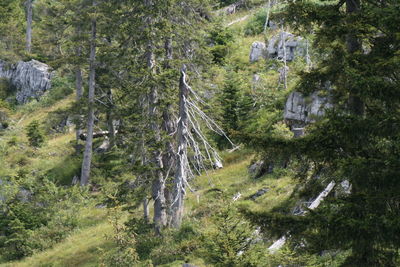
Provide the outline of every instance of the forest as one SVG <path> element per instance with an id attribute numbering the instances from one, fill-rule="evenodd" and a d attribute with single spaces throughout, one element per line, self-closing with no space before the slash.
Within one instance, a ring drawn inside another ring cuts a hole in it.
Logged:
<path id="1" fill-rule="evenodd" d="M 400 0 L 0 0 L 0 267 L 38 266 L 173 267 L 400 267 Z"/>

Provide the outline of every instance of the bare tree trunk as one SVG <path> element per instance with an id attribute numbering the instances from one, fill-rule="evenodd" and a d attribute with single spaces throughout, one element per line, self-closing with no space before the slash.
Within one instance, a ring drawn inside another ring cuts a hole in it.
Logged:
<path id="1" fill-rule="evenodd" d="M 181 75 L 179 89 L 180 89 L 179 96 L 179 120 L 177 132 L 178 147 L 177 156 L 176 172 L 174 182 L 174 194 L 172 208 L 172 226 L 179 228 L 182 222 L 183 215 L 184 209 L 184 205 L 185 185 L 187 181 L 187 171 L 188 166 L 187 151 L 188 129 L 188 113 L 186 101 L 188 96 L 189 90 L 186 80 L 185 65 L 181 71 Z"/>
<path id="2" fill-rule="evenodd" d="M 286 44 L 286 40 L 284 32 L 283 24 L 282 23 L 281 30 L 282 42 L 284 55 L 283 56 L 284 68 L 283 72 L 284 71 L 283 75 L 284 81 L 284 88 L 286 91 L 287 87 L 287 69 L 288 71 L 287 62 L 287 57 Z"/>
<path id="3" fill-rule="evenodd" d="M 264 36 L 267 32 L 267 31 L 269 20 L 270 14 L 271 4 L 271 0 L 268 0 L 267 8 L 266 21 L 265 19 L 264 30 L 263 29 Z"/>
<path id="4" fill-rule="evenodd" d="M 82 70 L 80 64 L 78 63 L 75 68 L 75 75 L 76 95 L 76 100 L 77 102 L 81 101 L 83 94 L 83 85 Z M 78 43 L 75 49 L 75 53 L 78 60 L 81 58 L 82 54 L 82 48 L 80 44 L 81 43 Z M 78 142 L 82 133 L 81 127 L 79 122 L 76 126 L 76 141 Z M 81 36 L 81 27 L 79 24 L 76 29 L 76 34 L 78 38 Z M 79 115 L 79 120 L 81 114 L 77 114 Z"/>
<path id="5" fill-rule="evenodd" d="M 33 7 L 33 0 L 28 0 L 25 2 L 26 10 L 26 51 L 29 53 L 31 53 L 32 40 L 32 25 Z"/>
<path id="6" fill-rule="evenodd" d="M 317 208 L 319 206 L 326 196 L 330 195 L 329 194 L 335 186 L 337 184 L 333 181 L 331 181 L 327 186 L 318 196 L 311 204 L 308 208 L 311 210 L 313 210 Z M 282 236 L 282 237 L 273 243 L 268 249 L 271 254 L 275 253 L 277 251 L 283 247 L 286 241 L 286 236 Z M 304 212 L 303 215 L 305 214 Z"/>
<path id="7" fill-rule="evenodd" d="M 172 105 L 168 103 L 163 112 L 163 119 L 162 128 L 165 133 L 168 137 L 164 154 L 163 153 L 164 175 L 168 185 L 172 182 L 168 179 L 174 175 L 175 159 L 175 153 L 174 144 L 172 136 L 173 136 L 176 130 L 176 125 L 171 115 L 172 113 Z M 171 69 L 171 61 L 173 58 L 173 54 L 172 39 L 170 37 L 166 39 L 164 47 L 165 51 L 165 60 L 164 69 Z M 171 212 L 171 208 L 173 200 L 172 192 L 167 185 L 166 187 L 165 194 L 167 210 L 168 221 L 168 225 L 170 225 L 172 213 Z"/>
<path id="8" fill-rule="evenodd" d="M 113 97 L 111 89 L 106 93 L 108 94 L 109 108 L 108 108 L 106 113 L 108 130 L 109 146 L 109 150 L 111 150 L 115 145 L 115 133 L 116 133 L 114 125 L 113 112 L 114 106 Z"/>
<path id="9" fill-rule="evenodd" d="M 155 230 L 157 234 L 161 234 L 162 229 L 167 225 L 166 200 L 165 197 L 165 181 L 163 171 L 162 151 L 157 147 L 161 141 L 161 137 L 160 128 L 158 124 L 158 108 L 157 110 L 159 104 L 158 99 L 158 91 L 156 86 L 152 86 L 149 96 L 149 114 L 150 128 L 154 137 L 154 151 L 152 152 L 151 161 L 153 164 L 153 170 L 152 174 L 153 178 L 152 187 L 152 197 L 154 201 L 154 214 L 153 219 L 155 226 Z M 150 41 L 148 45 L 147 58 L 147 65 L 150 71 L 154 74 L 155 70 L 154 48 Z"/>
<path id="10" fill-rule="evenodd" d="M 96 20 L 94 17 L 92 20 L 90 47 L 90 58 L 89 81 L 88 109 L 87 128 L 87 135 L 84 154 L 83 158 L 81 174 L 81 185 L 84 186 L 88 184 L 90 175 L 92 156 L 93 137 L 94 119 L 94 107 L 95 85 L 95 71 L 96 49 Z M 93 7 L 96 7 L 96 2 L 93 0 Z"/>
<path id="11" fill-rule="evenodd" d="M 148 223 L 150 222 L 149 217 L 149 208 L 148 203 L 149 205 L 149 200 L 145 197 L 143 201 L 143 213 L 145 222 Z"/>

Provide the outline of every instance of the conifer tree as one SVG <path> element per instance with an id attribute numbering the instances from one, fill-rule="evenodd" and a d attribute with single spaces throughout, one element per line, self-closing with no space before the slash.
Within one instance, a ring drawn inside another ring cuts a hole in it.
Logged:
<path id="1" fill-rule="evenodd" d="M 253 145 L 263 145 L 266 150 L 272 147 L 297 155 L 308 165 L 308 170 L 314 170 L 314 177 L 319 177 L 317 183 L 329 183 L 333 178 L 338 184 L 346 180 L 351 183 L 351 193 L 335 197 L 328 197 L 319 208 L 300 217 L 289 216 L 278 213 L 256 213 L 248 212 L 248 216 L 256 223 L 275 233 L 287 234 L 296 248 L 307 249 L 314 253 L 319 253 L 323 250 L 349 250 L 351 254 L 342 266 L 396 266 L 400 241 L 394 233 L 399 232 L 398 216 L 399 212 L 398 195 L 400 184 L 397 174 L 400 169 L 397 126 L 400 118 L 399 110 L 400 102 L 398 91 L 399 85 L 398 72 L 400 47 L 398 42 L 399 28 L 392 26 L 399 23 L 399 16 L 394 14 L 400 7 L 398 1 L 377 1 L 349 0 L 347 1 L 291 1 L 284 15 L 292 20 L 292 24 L 300 29 L 312 26 L 317 28 L 315 47 L 326 55 L 317 66 L 309 72 L 305 72 L 297 89 L 307 93 L 320 90 L 325 85 L 331 83 L 332 87 L 328 92 L 334 100 L 334 108 L 327 113 L 324 119 L 316 123 L 305 137 L 287 141 L 253 135 Z M 309 179 L 304 180 L 307 187 Z"/>

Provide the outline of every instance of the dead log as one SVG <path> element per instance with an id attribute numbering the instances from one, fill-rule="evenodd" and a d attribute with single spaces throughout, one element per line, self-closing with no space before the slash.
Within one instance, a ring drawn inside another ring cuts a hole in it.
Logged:
<path id="1" fill-rule="evenodd" d="M 93 134 L 93 138 L 98 138 L 102 137 L 107 136 L 109 135 L 109 131 L 100 131 L 98 132 L 94 132 Z M 87 133 L 81 133 L 79 136 L 80 139 L 84 141 L 85 141 L 87 137 Z M 114 135 L 118 133 L 118 131 L 116 131 L 115 130 Z"/>
<path id="2" fill-rule="evenodd" d="M 331 181 L 328 185 L 318 196 L 311 204 L 308 208 L 311 210 L 313 210 L 317 208 L 324 199 L 332 190 L 336 184 L 334 181 Z M 286 241 L 286 236 L 282 236 L 282 237 L 273 243 L 268 249 L 270 253 L 274 253 L 283 247 Z M 307 213 L 305 212 L 301 215 L 305 215 Z"/>

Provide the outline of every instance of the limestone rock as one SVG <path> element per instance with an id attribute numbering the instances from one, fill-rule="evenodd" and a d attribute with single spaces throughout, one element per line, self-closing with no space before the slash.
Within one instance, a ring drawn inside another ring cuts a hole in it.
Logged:
<path id="1" fill-rule="evenodd" d="M 265 43 L 258 41 L 257 41 L 252 44 L 250 55 L 250 62 L 252 63 L 257 61 L 261 58 L 265 58 L 266 56 L 266 47 Z"/>
<path id="2" fill-rule="evenodd" d="M 317 118 L 322 116 L 325 114 L 325 110 L 332 108 L 332 104 L 329 97 L 321 96 L 316 92 L 307 97 L 302 94 L 298 92 L 292 92 L 287 99 L 284 111 L 284 119 L 288 121 L 293 121 L 302 125 L 314 122 Z"/>
<path id="3" fill-rule="evenodd" d="M 262 160 L 260 160 L 253 163 L 253 164 L 249 166 L 248 171 L 251 178 L 256 179 L 261 177 L 265 174 L 274 172 L 273 171 L 273 164 L 269 162 Z"/>
<path id="4" fill-rule="evenodd" d="M 303 43 L 303 39 L 292 34 L 287 32 L 281 32 L 271 38 L 268 43 L 267 52 L 269 58 L 283 60 L 286 52 L 286 61 L 290 62 L 294 60 L 296 55 L 304 55 Z"/>
<path id="5" fill-rule="evenodd" d="M 263 188 L 259 190 L 255 193 L 250 196 L 249 195 L 249 199 L 253 200 L 254 201 L 258 198 L 262 196 L 268 192 L 270 190 L 267 188 Z"/>
<path id="6" fill-rule="evenodd" d="M 31 99 L 38 99 L 47 91 L 51 88 L 51 82 L 52 74 L 51 70 L 49 66 L 36 60 L 32 60 L 28 62 L 21 61 L 16 64 L 9 64 L 4 61 L 0 61 L 0 78 L 5 78 L 9 80 L 11 85 L 17 89 L 16 97 L 17 103 L 22 104 L 27 103 Z"/>

